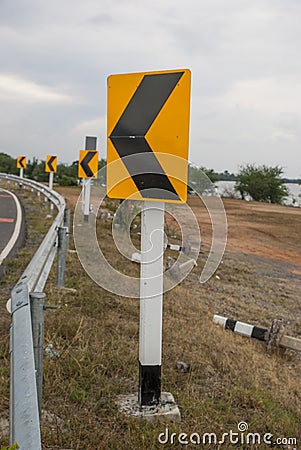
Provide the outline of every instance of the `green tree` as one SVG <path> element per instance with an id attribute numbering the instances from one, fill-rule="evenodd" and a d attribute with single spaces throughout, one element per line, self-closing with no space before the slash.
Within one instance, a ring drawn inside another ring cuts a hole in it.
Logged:
<path id="1" fill-rule="evenodd" d="M 283 168 L 279 167 L 280 166 L 270 167 L 265 165 L 257 166 L 253 164 L 248 164 L 248 165 L 241 167 L 237 177 L 237 181 L 235 185 L 235 188 L 240 194 L 243 200 L 246 194 L 250 195 L 255 201 L 260 201 L 272 203 L 282 203 L 283 199 L 288 195 L 288 191 L 281 176 L 283 172 Z"/>
<path id="2" fill-rule="evenodd" d="M 45 161 L 40 161 L 38 162 L 36 161 L 30 177 L 31 178 L 39 182 L 47 182 L 49 179 L 49 173 L 46 173 L 45 170 Z"/>
<path id="3" fill-rule="evenodd" d="M 37 158 L 35 157 L 34 156 L 32 160 L 28 160 L 26 168 L 26 176 L 29 178 L 33 178 L 32 175 L 35 168 L 39 163 Z"/>
<path id="4" fill-rule="evenodd" d="M 207 169 L 203 167 L 198 167 L 189 165 L 188 170 L 188 182 L 189 186 L 188 189 L 188 193 L 194 190 L 201 194 L 207 191 L 211 191 L 213 186 L 212 183 L 216 183 L 217 179 L 216 175 L 213 169 Z"/>
<path id="5" fill-rule="evenodd" d="M 19 173 L 19 169 L 17 169 L 16 164 L 16 159 L 12 158 L 12 157 L 5 153 L 0 153 L 0 172 L 11 174 L 17 174 Z"/>
<path id="6" fill-rule="evenodd" d="M 219 181 L 236 181 L 236 175 L 234 173 L 230 173 L 228 170 L 224 170 L 224 172 L 216 173 L 215 174 L 218 182 Z"/>
<path id="7" fill-rule="evenodd" d="M 77 183 L 78 171 L 78 161 L 74 161 L 71 165 L 61 164 L 58 165 L 56 177 L 56 180 L 60 186 L 75 186 L 79 183 Z"/>

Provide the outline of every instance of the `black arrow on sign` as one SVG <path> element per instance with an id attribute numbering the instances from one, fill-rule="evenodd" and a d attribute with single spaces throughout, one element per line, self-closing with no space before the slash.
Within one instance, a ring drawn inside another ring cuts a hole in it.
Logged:
<path id="1" fill-rule="evenodd" d="M 80 164 L 82 168 L 86 174 L 87 177 L 93 177 L 94 175 L 94 174 L 90 168 L 89 165 L 90 162 L 97 152 L 98 151 L 89 151 L 80 163 Z"/>
<path id="2" fill-rule="evenodd" d="M 53 172 L 55 172 L 55 168 L 52 165 L 52 164 L 56 159 L 58 157 L 54 156 L 51 156 L 47 163 L 48 166 L 50 171 Z"/>
<path id="3" fill-rule="evenodd" d="M 18 161 L 20 166 L 22 167 L 20 168 L 25 168 L 25 166 L 23 162 L 26 158 L 27 157 L 23 156 L 18 160 L 20 161 Z"/>
<path id="4" fill-rule="evenodd" d="M 177 84 L 184 73 L 185 72 L 176 72 L 172 73 L 155 74 L 145 75 L 109 137 L 120 157 L 126 159 L 122 160 L 141 194 L 145 198 L 153 198 L 179 200 L 179 197 L 165 172 L 145 138 L 145 136 Z M 140 153 L 138 154 L 145 154 L 145 158 L 126 158 L 124 157 Z"/>

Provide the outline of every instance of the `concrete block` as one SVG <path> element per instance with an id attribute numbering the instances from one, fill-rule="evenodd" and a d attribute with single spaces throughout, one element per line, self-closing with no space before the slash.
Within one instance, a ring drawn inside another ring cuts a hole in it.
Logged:
<path id="1" fill-rule="evenodd" d="M 181 422 L 181 418 L 180 411 L 178 407 L 175 402 L 174 398 L 172 394 L 164 391 L 161 395 L 161 399 L 159 405 L 153 406 L 140 406 L 138 402 L 138 394 L 120 395 L 117 400 L 117 404 L 120 411 L 127 415 L 135 418 L 140 420 L 143 419 L 148 422 L 163 421 L 167 421 L 179 423 Z"/>

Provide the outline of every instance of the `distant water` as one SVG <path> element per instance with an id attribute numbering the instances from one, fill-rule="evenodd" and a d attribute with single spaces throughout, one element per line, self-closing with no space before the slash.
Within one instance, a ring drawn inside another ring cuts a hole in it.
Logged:
<path id="1" fill-rule="evenodd" d="M 286 205 L 301 207 L 301 185 L 293 183 L 287 183 L 284 185 L 288 188 L 289 196 L 284 199 L 283 203 Z M 239 193 L 235 192 L 234 188 L 235 182 L 233 181 L 219 181 L 215 183 L 217 191 L 221 196 L 226 197 L 235 196 L 235 198 L 240 198 Z M 246 200 L 251 200 L 251 197 L 246 197 Z"/>

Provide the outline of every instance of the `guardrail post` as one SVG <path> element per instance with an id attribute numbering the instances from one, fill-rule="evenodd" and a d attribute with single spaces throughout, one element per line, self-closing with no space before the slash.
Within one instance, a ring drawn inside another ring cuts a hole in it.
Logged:
<path id="1" fill-rule="evenodd" d="M 66 247 L 67 249 L 69 248 L 69 244 L 70 228 L 70 209 L 65 209 L 64 212 L 64 221 L 63 223 L 64 225 L 67 229 L 67 235 L 66 239 L 67 239 Z"/>
<path id="2" fill-rule="evenodd" d="M 64 227 L 58 227 L 58 251 L 57 272 L 57 286 L 65 287 L 65 274 L 66 262 L 67 240 L 67 231 L 68 231 L 67 227 L 63 226 Z"/>
<path id="3" fill-rule="evenodd" d="M 45 293 L 39 292 L 34 292 L 30 294 L 30 306 L 32 326 L 33 341 L 34 355 L 36 375 L 37 395 L 38 399 L 39 413 L 41 415 L 42 400 L 43 384 L 43 356 L 44 334 L 44 315 Z"/>

